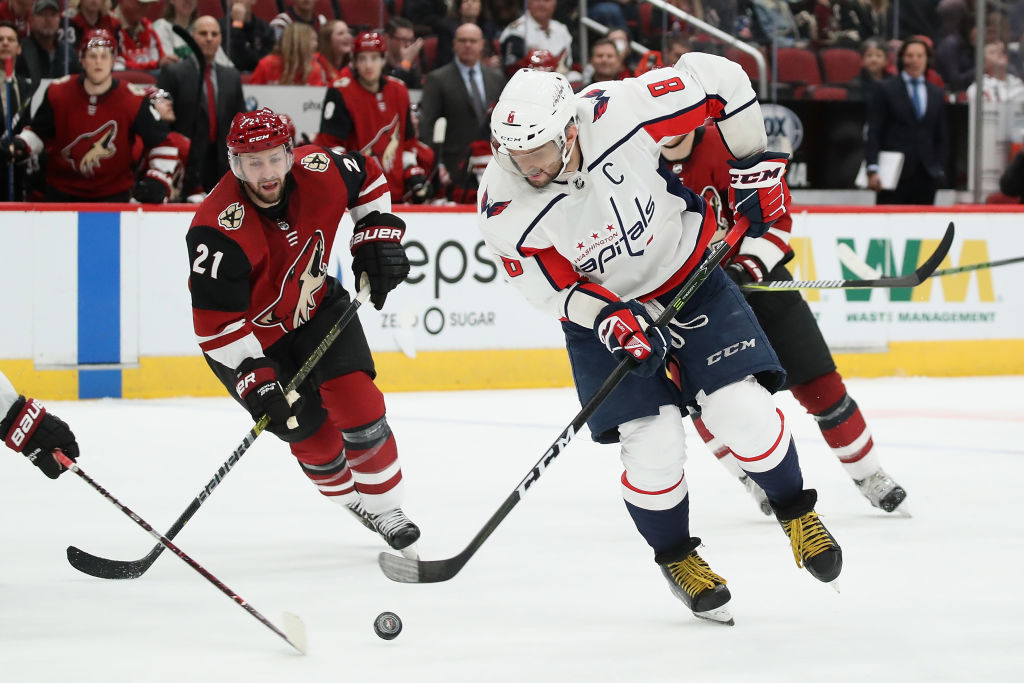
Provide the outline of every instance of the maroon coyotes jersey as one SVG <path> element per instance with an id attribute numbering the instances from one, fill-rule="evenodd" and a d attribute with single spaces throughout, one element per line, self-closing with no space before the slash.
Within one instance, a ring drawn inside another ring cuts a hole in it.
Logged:
<path id="1" fill-rule="evenodd" d="M 714 241 L 721 240 L 733 223 L 733 211 L 728 202 L 730 181 L 728 160 L 735 159 L 727 149 L 716 125 L 710 122 L 695 131 L 696 140 L 690 156 L 682 162 L 668 162 L 671 169 L 681 180 L 683 184 L 701 195 L 707 203 L 709 212 L 713 212 L 718 226 Z M 738 262 L 750 271 L 757 281 L 763 280 L 770 271 L 792 251 L 789 244 L 792 222 L 789 209 L 791 199 L 788 186 L 783 179 L 786 212 L 761 238 L 745 238 L 735 246 L 724 263 Z M 745 257 L 756 256 L 767 270 L 760 273 L 760 265 Z"/>
<path id="2" fill-rule="evenodd" d="M 360 85 L 350 72 L 343 70 L 342 75 L 325 94 L 320 131 L 316 138 L 317 143 L 326 146 L 339 146 L 375 158 L 381 166 L 389 183 L 393 198 L 401 198 L 403 193 L 403 152 L 410 151 L 416 140 L 412 126 L 409 94 L 405 85 L 397 79 L 389 76 L 382 77 L 379 92 L 373 93 Z"/>
<path id="3" fill-rule="evenodd" d="M 132 162 L 133 143 L 137 134 L 148 147 L 159 145 L 171 132 L 151 106 L 141 87 L 114 79 L 110 89 L 102 95 L 92 96 L 86 93 L 83 84 L 84 76 L 67 76 L 51 83 L 37 111 L 27 129 L 40 139 L 48 155 L 46 167 L 46 183 L 57 191 L 81 197 L 105 197 L 127 191 L 133 183 Z"/>
<path id="4" fill-rule="evenodd" d="M 256 208 L 232 173 L 227 173 L 201 204 L 186 235 L 191 270 L 189 278 L 195 331 L 202 351 L 224 365 L 235 369 L 246 357 L 260 357 L 266 348 L 313 317 L 326 293 L 328 262 L 342 216 L 349 209 L 355 222 L 373 211 L 389 212 L 391 207 L 387 184 L 376 162 L 357 153 L 337 154 L 314 144 L 296 149 L 294 166 L 287 179 L 284 208 L 273 212 Z"/>

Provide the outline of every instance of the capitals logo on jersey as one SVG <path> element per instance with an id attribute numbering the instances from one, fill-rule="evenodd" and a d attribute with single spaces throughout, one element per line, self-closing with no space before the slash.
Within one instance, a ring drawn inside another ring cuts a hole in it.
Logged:
<path id="1" fill-rule="evenodd" d="M 325 260 L 325 239 L 322 231 L 318 230 L 309 239 L 287 272 L 281 285 L 279 298 L 256 317 L 255 324 L 264 327 L 273 327 L 279 324 L 285 331 L 292 331 L 311 319 L 316 303 L 314 296 L 325 284 L 327 272 L 327 264 Z"/>
<path id="2" fill-rule="evenodd" d="M 117 134 L 117 121 L 109 120 L 97 129 L 79 136 L 70 144 L 60 150 L 63 157 L 77 171 L 84 176 L 93 176 L 100 166 L 102 161 L 113 156 L 117 150 L 114 140 Z"/>
<path id="3" fill-rule="evenodd" d="M 487 190 L 484 190 L 481 201 L 480 212 L 486 214 L 488 218 L 489 218 L 499 215 L 508 207 L 511 202 L 511 200 L 499 202 L 491 202 L 489 199 Z"/>
<path id="4" fill-rule="evenodd" d="M 593 89 L 583 95 L 584 98 L 590 98 L 594 99 L 594 112 L 593 123 L 600 119 L 606 113 L 610 96 L 605 95 L 606 90 L 600 89 Z"/>

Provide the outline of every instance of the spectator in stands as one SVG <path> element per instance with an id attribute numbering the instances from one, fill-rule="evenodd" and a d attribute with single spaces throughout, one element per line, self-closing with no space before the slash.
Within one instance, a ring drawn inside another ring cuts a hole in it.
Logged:
<path id="1" fill-rule="evenodd" d="M 949 143 L 943 89 L 924 79 L 930 55 L 928 43 L 919 37 L 903 41 L 897 60 L 899 74 L 883 80 L 868 103 L 867 139 L 865 145 L 865 159 L 868 175 L 868 188 L 877 192 L 877 204 L 933 204 L 937 188 L 944 179 Z M 883 189 L 878 170 L 880 150 L 903 153 L 902 170 L 895 189 Z"/>
<path id="2" fill-rule="evenodd" d="M 831 16 L 830 33 L 833 45 L 840 46 L 860 46 L 866 39 L 883 35 L 882 28 L 888 8 L 888 0 L 882 0 L 885 9 L 879 7 L 871 0 L 834 0 L 830 7 Z M 819 19 L 819 28 L 822 28 L 822 23 Z"/>
<path id="3" fill-rule="evenodd" d="M 473 154 L 473 144 L 483 142 L 489 148 L 489 113 L 505 85 L 505 78 L 500 70 L 485 66 L 481 63 L 484 41 L 480 27 L 474 23 L 466 23 L 456 28 L 454 46 L 455 58 L 452 62 L 429 73 L 426 78 L 420 105 L 420 139 L 427 144 L 433 144 L 436 121 L 443 118 L 446 122 L 438 161 L 440 178 L 450 177 L 453 184 L 453 198 L 457 201 L 474 201 L 478 178 L 468 161 Z"/>
<path id="4" fill-rule="evenodd" d="M 28 37 L 22 40 L 21 51 L 18 61 L 18 73 L 30 81 L 33 88 L 37 87 L 41 79 L 53 79 L 81 72 L 81 65 L 76 51 L 65 36 L 60 34 L 60 4 L 58 0 L 35 0 L 29 22 L 30 32 Z M 65 59 L 68 65 L 65 69 Z"/>
<path id="5" fill-rule="evenodd" d="M 798 22 L 787 0 L 752 0 L 749 12 L 752 20 L 751 24 L 754 41 L 762 45 L 774 44 L 780 47 L 807 47 L 810 37 L 817 35 L 817 26 L 812 17 L 806 12 L 798 13 L 803 22 Z"/>
<path id="6" fill-rule="evenodd" d="M 976 31 L 973 25 L 973 15 L 965 15 L 955 30 L 946 36 L 940 41 L 936 50 L 936 68 L 951 92 L 962 92 L 974 81 L 975 67 L 974 46 L 976 42 Z"/>
<path id="7" fill-rule="evenodd" d="M 289 24 L 295 22 L 307 24 L 317 33 L 327 21 L 327 17 L 315 12 L 315 0 L 293 0 L 284 12 L 278 14 L 269 23 L 275 34 L 276 40 L 280 41 L 284 28 Z"/>
<path id="8" fill-rule="evenodd" d="M 1024 203 L 1024 149 L 1017 152 L 1010 163 L 1002 174 L 999 180 L 1000 193 L 1008 196 L 1020 198 L 1021 203 Z"/>
<path id="9" fill-rule="evenodd" d="M 1004 102 L 1024 100 L 1024 81 L 1008 72 L 1008 60 L 1005 45 L 1002 41 L 993 41 L 986 44 L 984 48 L 984 66 L 983 97 L 985 102 Z M 967 89 L 966 94 L 968 102 L 974 102 L 975 98 L 976 84 L 972 83 Z"/>
<path id="10" fill-rule="evenodd" d="M 500 36 L 501 55 L 506 72 L 509 76 L 523 66 L 525 57 L 530 50 L 543 49 L 558 57 L 560 63 L 559 72 L 564 74 L 568 73 L 572 60 L 572 38 L 566 25 L 553 18 L 556 4 L 556 0 L 526 0 L 526 13 L 507 26 Z"/>
<path id="11" fill-rule="evenodd" d="M 703 0 L 702 4 L 704 12 L 704 21 L 729 34 L 735 34 L 738 27 L 738 4 L 737 0 Z"/>
<path id="12" fill-rule="evenodd" d="M 436 55 L 432 64 L 424 64 L 422 69 L 429 69 L 436 68 L 451 61 L 453 57 L 451 48 L 454 31 L 458 24 L 453 24 L 447 17 L 452 0 L 405 0 L 402 6 L 401 16 L 410 22 L 417 36 L 435 35 L 437 39 Z M 416 88 L 422 87 L 417 84 Z"/>
<path id="13" fill-rule="evenodd" d="M 230 15 L 220 19 L 222 33 L 226 36 L 225 41 L 228 47 L 228 57 L 239 70 L 245 72 L 253 71 L 260 59 L 269 54 L 274 48 L 276 41 L 275 33 L 266 21 L 254 15 L 252 10 L 255 0 L 236 0 L 231 7 Z"/>
<path id="14" fill-rule="evenodd" d="M 179 59 L 188 59 L 191 55 L 191 49 L 186 41 L 174 32 L 173 27 L 178 26 L 192 33 L 198 15 L 197 4 L 198 0 L 167 0 L 167 4 L 162 18 L 152 23 L 153 27 L 159 38 L 165 55 L 169 57 L 168 62 L 177 61 L 171 55 Z M 229 67 L 234 65 L 222 48 L 218 48 L 215 63 Z"/>
<path id="15" fill-rule="evenodd" d="M 418 165 L 414 152 L 415 140 L 408 89 L 398 79 L 384 75 L 386 45 L 384 36 L 376 32 L 364 32 L 357 37 L 354 44 L 352 72 L 355 78 L 343 76 L 325 94 L 320 130 L 315 139 L 316 143 L 329 147 L 342 147 L 377 159 L 388 182 L 393 201 L 400 201 L 405 191 L 405 170 Z"/>
<path id="16" fill-rule="evenodd" d="M 121 28 L 117 35 L 118 46 L 115 69 L 151 71 L 177 60 L 175 56 L 166 56 L 159 38 L 152 27 L 152 23 L 143 16 L 143 4 L 149 4 L 158 0 L 119 0 L 114 16 L 119 21 Z"/>
<path id="17" fill-rule="evenodd" d="M 588 66 L 584 70 L 584 82 L 585 86 L 595 82 L 614 80 L 619 80 L 630 76 L 629 72 L 625 70 L 614 41 L 608 38 L 601 38 L 593 43 L 591 47 L 591 56 Z"/>
<path id="18" fill-rule="evenodd" d="M 447 24 L 451 27 L 449 32 L 453 35 L 457 27 L 467 23 L 477 24 L 481 29 L 485 43 L 497 39 L 502 29 L 493 19 L 489 7 L 481 0 L 453 0 L 447 19 Z M 436 66 L 440 66 L 448 62 L 440 62 L 440 57 Z"/>
<path id="19" fill-rule="evenodd" d="M 689 53 L 693 50 L 691 42 L 687 37 L 677 34 L 673 34 L 666 40 L 666 52 L 664 62 L 664 66 L 673 66 L 683 54 Z"/>
<path id="20" fill-rule="evenodd" d="M 285 27 L 281 39 L 270 54 L 261 59 L 253 73 L 250 82 L 254 84 L 287 85 L 306 85 L 319 86 L 328 85 L 320 65 L 314 58 L 317 37 L 312 28 L 305 23 L 293 22 Z"/>
<path id="21" fill-rule="evenodd" d="M 342 69 L 349 65 L 353 44 L 353 38 L 348 25 L 342 20 L 330 20 L 320 31 L 318 38 L 318 50 L 314 58 L 320 66 L 323 72 L 326 84 L 331 85 L 341 74 Z"/>
<path id="22" fill-rule="evenodd" d="M 47 88 L 42 101 L 25 130 L 18 137 L 17 154 L 38 156 L 45 150 L 48 156 L 45 174 L 45 197 L 48 202 L 127 202 L 132 184 L 132 153 L 134 138 L 138 135 L 146 146 L 157 146 L 171 133 L 167 126 L 154 118 L 145 95 L 112 77 L 115 45 L 114 38 L 105 29 L 92 29 L 82 37 L 80 55 L 84 70 L 83 77 L 54 82 Z"/>
<path id="23" fill-rule="evenodd" d="M 27 36 L 29 32 L 29 19 L 33 6 L 33 0 L 3 0 L 0 4 L 0 21 L 12 23 L 15 27 L 20 39 Z"/>
<path id="24" fill-rule="evenodd" d="M 625 29 L 627 26 L 627 18 L 622 6 L 630 4 L 630 0 L 599 0 L 588 5 L 588 16 L 595 21 L 609 28 L 620 28 Z"/>
<path id="25" fill-rule="evenodd" d="M 879 39 L 867 39 L 860 45 L 861 63 L 861 69 L 857 76 L 847 85 L 848 99 L 855 100 L 869 100 L 875 89 L 888 75 L 888 60 L 884 45 Z"/>
<path id="26" fill-rule="evenodd" d="M 29 80 L 17 75 L 12 81 L 12 90 L 9 102 L 6 87 L 0 88 L 0 119 L 1 123 L 0 134 L 0 201 L 22 201 L 23 195 L 25 164 L 15 162 L 12 146 L 16 135 L 21 132 L 27 121 L 33 88 Z M 10 60 L 13 61 L 17 59 L 21 49 L 17 27 L 11 21 L 0 21 L 0 69 Z M 7 131 L 8 111 L 11 111 L 11 129 Z"/>
<path id="27" fill-rule="evenodd" d="M 158 86 L 169 93 L 173 99 L 175 115 L 173 130 L 189 138 L 191 145 L 185 177 L 185 192 L 190 201 L 202 201 L 201 193 L 210 191 L 228 170 L 226 139 L 233 116 L 245 109 L 240 74 L 236 68 L 214 62 L 222 44 L 219 24 L 212 16 L 205 15 L 197 18 L 192 26 L 192 35 L 199 47 L 207 67 L 201 74 L 197 59 L 191 57 L 162 68 L 158 78 Z"/>
<path id="28" fill-rule="evenodd" d="M 121 23 L 111 15 L 111 0 L 79 0 L 77 10 L 70 18 L 70 24 L 75 33 L 76 39 L 76 48 L 80 47 L 82 37 L 91 29 L 103 29 L 116 38 Z"/>
<path id="29" fill-rule="evenodd" d="M 641 60 L 641 55 L 633 50 L 631 36 L 628 29 L 613 29 L 607 33 L 605 37 L 613 42 L 622 61 L 623 67 L 631 76 Z"/>
<path id="30" fill-rule="evenodd" d="M 386 60 L 385 74 L 401 80 L 408 89 L 418 90 L 422 88 L 423 77 L 419 61 L 419 57 L 423 44 L 422 38 L 416 38 L 412 22 L 401 17 L 396 17 L 388 21 L 386 28 L 387 50 L 385 54 Z"/>

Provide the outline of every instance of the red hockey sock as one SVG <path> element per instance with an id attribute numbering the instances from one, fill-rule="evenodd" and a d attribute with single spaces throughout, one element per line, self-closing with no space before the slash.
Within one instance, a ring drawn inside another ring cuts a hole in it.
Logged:
<path id="1" fill-rule="evenodd" d="M 838 372 L 834 371 L 804 384 L 792 387 L 791 393 L 815 419 L 826 441 L 836 456 L 854 478 L 861 478 L 878 468 L 877 458 L 873 453 L 873 439 L 856 402 L 849 396 Z"/>
<path id="2" fill-rule="evenodd" d="M 323 495 L 336 499 L 340 502 L 348 503 L 355 493 L 355 488 L 351 472 L 346 461 L 342 437 L 340 433 L 329 421 L 325 421 L 316 433 L 301 442 L 291 444 L 291 451 L 298 461 L 303 471 Z"/>

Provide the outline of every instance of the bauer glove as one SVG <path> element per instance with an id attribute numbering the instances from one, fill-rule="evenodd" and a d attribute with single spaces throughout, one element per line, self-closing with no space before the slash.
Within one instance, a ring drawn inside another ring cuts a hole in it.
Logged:
<path id="1" fill-rule="evenodd" d="M 786 213 L 783 179 L 789 158 L 789 154 L 774 152 L 763 152 L 741 160 L 729 160 L 730 170 L 729 201 L 734 213 L 736 225 L 744 227 L 746 236 L 756 238 L 765 234 L 771 225 Z"/>
<path id="2" fill-rule="evenodd" d="M 281 431 L 294 429 L 299 426 L 291 405 L 299 398 L 297 392 L 293 391 L 286 396 L 277 377 L 277 366 L 271 359 L 264 358 L 248 358 L 241 363 L 236 371 L 236 394 L 242 400 L 256 422 L 265 414 L 269 419 L 268 429 Z"/>
<path id="3" fill-rule="evenodd" d="M 408 277 L 410 270 L 409 260 L 401 243 L 405 230 L 405 222 L 392 214 L 373 211 L 356 224 L 350 246 L 353 256 L 352 267 L 356 282 L 360 282 L 362 272 L 367 274 L 371 292 L 370 299 L 376 309 L 381 311 L 388 293 Z"/>
<path id="4" fill-rule="evenodd" d="M 599 339 L 619 361 L 627 357 L 633 360 L 632 372 L 644 377 L 650 377 L 663 368 L 668 345 L 662 329 L 654 326 L 653 322 L 643 305 L 635 299 L 627 302 L 619 301 L 606 305 L 597 316 L 594 329 Z"/>
<path id="5" fill-rule="evenodd" d="M 0 436 L 9 447 L 23 454 L 49 478 L 55 479 L 66 469 L 52 457 L 54 449 L 60 449 L 70 460 L 76 460 L 79 454 L 79 448 L 74 435 L 67 424 L 59 418 L 49 413 L 39 401 L 20 396 L 0 423 Z"/>

